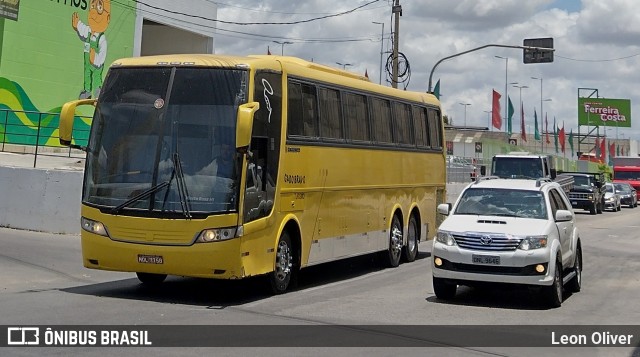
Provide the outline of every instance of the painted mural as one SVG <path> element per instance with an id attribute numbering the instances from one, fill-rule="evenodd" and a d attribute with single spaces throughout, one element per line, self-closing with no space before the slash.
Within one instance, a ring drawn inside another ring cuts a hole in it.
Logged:
<path id="1" fill-rule="evenodd" d="M 0 18 L 0 142 L 13 144 L 58 146 L 58 116 L 62 104 L 72 99 L 94 98 L 98 96 L 106 72 L 104 68 L 118 58 L 132 56 L 136 7 L 134 0 L 120 0 L 112 4 L 112 0 L 21 0 L 20 5 L 20 16 L 16 22 Z M 86 145 L 92 112 L 80 112 L 74 125 L 74 144 Z"/>

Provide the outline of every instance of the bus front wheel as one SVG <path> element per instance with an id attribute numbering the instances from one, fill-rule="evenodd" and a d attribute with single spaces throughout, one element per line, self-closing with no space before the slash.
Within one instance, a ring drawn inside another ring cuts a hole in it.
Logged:
<path id="1" fill-rule="evenodd" d="M 282 294 L 288 289 L 294 272 L 294 260 L 293 249 L 288 232 L 284 231 L 281 236 L 278 242 L 277 249 L 275 253 L 275 264 L 274 271 L 268 274 L 268 276 L 272 292 L 275 294 Z"/>
<path id="2" fill-rule="evenodd" d="M 138 278 L 143 284 L 148 285 L 156 285 L 160 284 L 165 280 L 167 276 L 166 274 L 162 274 L 144 273 L 138 272 L 136 274 Z"/>

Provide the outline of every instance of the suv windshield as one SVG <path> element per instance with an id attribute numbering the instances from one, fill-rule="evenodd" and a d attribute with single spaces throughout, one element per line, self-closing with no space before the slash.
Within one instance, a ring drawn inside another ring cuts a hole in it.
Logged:
<path id="1" fill-rule="evenodd" d="M 547 219 L 547 213 L 545 199 L 543 193 L 538 191 L 486 188 L 469 188 L 463 193 L 455 210 L 454 214 L 465 215 L 482 215 L 503 216 L 538 219 Z"/>
<path id="2" fill-rule="evenodd" d="M 117 213 L 121 212 L 172 215 L 190 217 L 192 212 L 196 214 L 222 213 L 237 210 L 237 183 L 239 164 L 235 149 L 236 108 L 245 102 L 247 74 L 245 70 L 229 69 L 157 67 L 139 68 L 112 68 L 105 82 L 94 116 L 87 156 L 87 170 L 84 183 L 83 202 Z"/>

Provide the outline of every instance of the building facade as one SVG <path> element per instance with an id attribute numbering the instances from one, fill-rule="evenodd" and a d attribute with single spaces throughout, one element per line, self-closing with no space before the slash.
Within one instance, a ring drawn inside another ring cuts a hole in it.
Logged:
<path id="1" fill-rule="evenodd" d="M 166 53 L 214 53 L 215 20 L 217 9 L 214 3 L 203 0 L 191 0 L 187 2 L 167 0 L 21 0 L 0 0 L 0 142 L 20 144 L 57 145 L 57 116 L 63 103 L 73 99 L 94 98 L 99 95 L 104 77 L 110 64 L 118 58 Z M 92 113 L 87 112 L 81 122 L 76 124 L 78 131 L 87 133 Z"/>

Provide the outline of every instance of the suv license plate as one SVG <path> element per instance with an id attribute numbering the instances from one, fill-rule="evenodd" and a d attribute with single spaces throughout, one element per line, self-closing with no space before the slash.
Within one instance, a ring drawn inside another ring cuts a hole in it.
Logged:
<path id="1" fill-rule="evenodd" d="M 472 255 L 472 262 L 475 264 L 483 264 L 496 265 L 500 265 L 500 257 L 498 256 L 477 255 L 476 255 Z"/>
<path id="2" fill-rule="evenodd" d="M 137 258 L 138 262 L 138 263 L 151 264 L 163 264 L 163 257 L 158 255 L 145 255 L 139 254 Z"/>

